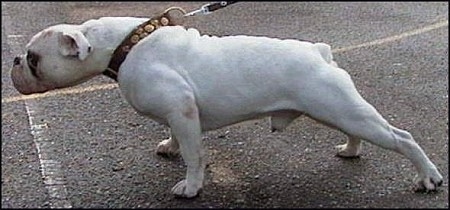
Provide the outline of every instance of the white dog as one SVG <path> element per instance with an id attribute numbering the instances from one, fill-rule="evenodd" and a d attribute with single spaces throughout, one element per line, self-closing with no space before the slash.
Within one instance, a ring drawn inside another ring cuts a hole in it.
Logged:
<path id="1" fill-rule="evenodd" d="M 166 26 L 158 29 L 134 46 L 121 66 L 118 75 L 118 82 L 123 96 L 138 112 L 170 127 L 172 137 L 159 143 L 157 150 L 159 154 L 181 154 L 187 166 L 186 178 L 172 188 L 173 194 L 184 197 L 195 197 L 203 184 L 206 159 L 201 140 L 201 132 L 221 127 L 242 121 L 270 115 L 272 130 L 282 130 L 298 117 L 305 115 L 345 133 L 348 137 L 348 143 L 339 147 L 338 156 L 352 157 L 360 155 L 361 139 L 384 148 L 400 153 L 410 160 L 419 171 L 415 181 L 418 189 L 435 190 L 443 181 L 441 174 L 409 133 L 391 125 L 358 93 L 348 73 L 334 63 L 329 45 L 322 43 L 313 43 L 294 40 L 282 40 L 273 38 L 246 36 L 233 36 L 219 37 L 202 35 L 195 29 L 186 29 L 180 26 Z M 23 94 L 31 94 L 76 85 L 102 73 L 107 67 L 113 52 L 132 29 L 147 19 L 126 17 L 105 17 L 97 20 L 91 20 L 79 25 L 58 25 L 47 28 L 33 37 L 26 47 L 26 55 L 16 56 L 11 75 L 15 88 Z"/>

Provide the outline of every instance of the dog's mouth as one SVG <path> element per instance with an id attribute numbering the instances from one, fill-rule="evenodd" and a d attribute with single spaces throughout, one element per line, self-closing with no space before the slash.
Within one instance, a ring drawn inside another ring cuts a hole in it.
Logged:
<path id="1" fill-rule="evenodd" d="M 11 78 L 14 86 L 16 90 L 22 94 L 27 95 L 37 93 L 43 93 L 56 88 L 53 85 L 38 81 L 33 79 L 29 79 L 25 76 L 24 67 L 22 64 L 15 59 L 13 67 L 11 69 Z"/>

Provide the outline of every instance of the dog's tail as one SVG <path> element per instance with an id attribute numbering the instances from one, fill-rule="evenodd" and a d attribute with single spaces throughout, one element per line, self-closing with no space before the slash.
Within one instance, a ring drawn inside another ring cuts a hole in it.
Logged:
<path id="1" fill-rule="evenodd" d="M 331 50 L 331 46 L 325 43 L 315 43 L 314 46 L 319 52 L 323 59 L 328 63 L 336 67 L 338 67 L 337 66 L 336 62 L 333 61 L 333 56 Z"/>

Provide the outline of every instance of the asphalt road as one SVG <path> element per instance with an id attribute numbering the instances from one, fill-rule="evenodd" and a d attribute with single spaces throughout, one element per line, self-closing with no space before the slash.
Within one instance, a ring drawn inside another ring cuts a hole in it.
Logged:
<path id="1" fill-rule="evenodd" d="M 168 128 L 138 114 L 125 102 L 117 88 L 100 89 L 73 94 L 59 94 L 22 100 L 12 86 L 9 69 L 15 54 L 20 53 L 31 36 L 48 26 L 60 23 L 78 23 L 103 16 L 134 16 L 149 17 L 169 6 L 181 6 L 188 10 L 194 9 L 204 2 L 113 2 L 94 3 L 86 2 L 2 2 L 2 208 L 60 207 L 69 206 L 78 208 L 167 207 L 311 207 L 331 207 L 448 208 L 448 8 L 448 2 L 433 2 L 382 3 L 360 2 L 321 3 L 317 2 L 265 3 L 241 2 L 207 16 L 197 17 L 187 21 L 186 26 L 199 28 L 200 32 L 219 36 L 241 34 L 302 39 L 329 43 L 336 51 L 334 56 L 339 65 L 349 72 L 362 95 L 380 111 L 394 126 L 409 130 L 444 176 L 444 183 L 438 192 L 426 194 L 412 192 L 412 181 L 416 173 L 411 163 L 398 154 L 364 143 L 361 158 L 348 160 L 335 157 L 336 150 L 333 146 L 346 142 L 343 134 L 305 118 L 298 119 L 283 133 L 270 133 L 268 118 L 241 123 L 204 134 L 204 144 L 209 154 L 210 164 L 206 171 L 206 182 L 202 194 L 194 200 L 176 199 L 170 193 L 171 187 L 184 177 L 185 167 L 181 159 L 168 160 L 155 155 L 155 148 L 159 141 L 169 137 Z M 113 82 L 109 78 L 99 77 L 75 88 L 96 87 Z M 61 178 L 55 188 L 42 177 L 49 174 Z M 44 171 L 43 157 L 54 160 L 55 164 Z M 428 30 L 431 25 L 446 21 L 447 24 Z M 369 43 L 361 47 L 348 48 L 362 43 Z M 52 189 L 63 190 L 55 193 Z"/>

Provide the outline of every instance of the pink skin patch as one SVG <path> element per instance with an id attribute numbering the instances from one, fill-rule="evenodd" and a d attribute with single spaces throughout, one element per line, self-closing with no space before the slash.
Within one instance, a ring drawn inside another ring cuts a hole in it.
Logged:
<path id="1" fill-rule="evenodd" d="M 197 112 L 196 107 L 193 106 L 195 105 L 191 105 L 189 106 L 188 106 L 186 110 L 183 113 L 184 116 L 189 119 L 195 119 Z"/>

